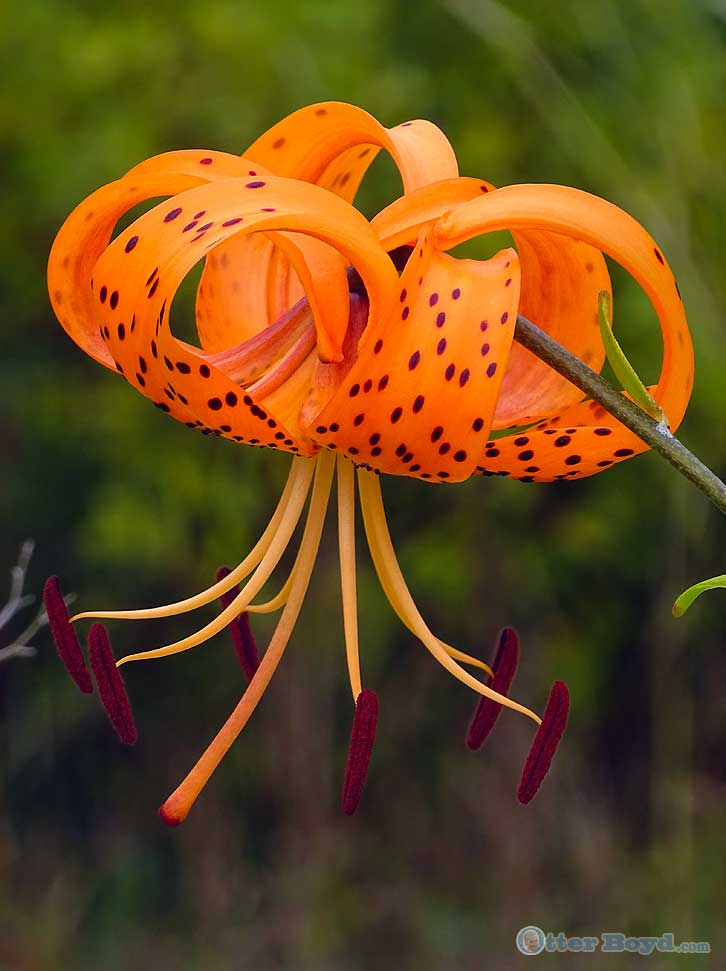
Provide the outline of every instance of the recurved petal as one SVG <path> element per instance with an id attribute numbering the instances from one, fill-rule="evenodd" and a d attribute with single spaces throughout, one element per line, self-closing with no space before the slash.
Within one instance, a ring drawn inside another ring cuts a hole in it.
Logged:
<path id="1" fill-rule="evenodd" d="M 558 233 L 530 230 L 513 230 L 512 235 L 519 254 L 521 270 L 520 312 L 598 371 L 602 365 L 605 355 L 597 322 L 597 303 L 599 290 L 610 290 L 609 276 L 602 254 L 593 247 Z M 519 345 L 514 343 L 504 378 L 494 423 L 495 429 L 528 423 L 566 408 L 580 400 L 581 392 Z M 489 182 L 469 178 L 445 180 L 422 188 L 397 200 L 373 219 L 372 226 L 387 249 L 412 243 L 423 226 L 460 206 L 495 190 Z"/>
<path id="2" fill-rule="evenodd" d="M 94 268 L 96 313 L 110 352 L 119 369 L 133 385 L 180 421 L 241 441 L 272 446 L 308 454 L 315 448 L 301 437 L 298 428 L 283 424 L 263 406 L 263 396 L 256 397 L 254 390 L 244 391 L 223 370 L 207 362 L 197 350 L 173 337 L 169 323 L 169 306 L 179 284 L 192 266 L 222 242 L 239 233 L 288 231 L 313 235 L 336 249 L 361 273 L 371 299 L 371 319 L 386 312 L 397 282 L 396 271 L 363 217 L 349 205 L 317 187 L 283 178 L 226 180 L 193 188 L 152 209 L 116 238 L 105 251 Z M 344 305 L 335 309 L 347 319 L 347 294 Z M 189 220 L 199 223 L 190 232 Z"/>
<path id="3" fill-rule="evenodd" d="M 337 102 L 327 102 L 304 107 L 288 116 L 257 139 L 244 153 L 245 157 L 256 160 L 276 174 L 319 184 L 348 200 L 353 200 L 362 177 L 381 147 L 391 154 L 400 172 L 406 194 L 428 183 L 457 176 L 458 170 L 454 152 L 444 134 L 433 123 L 423 120 L 406 122 L 391 129 L 386 128 L 366 111 L 353 105 Z"/>
<path id="4" fill-rule="evenodd" d="M 412 121 L 388 130 L 369 113 L 353 105 L 331 102 L 305 107 L 287 117 L 255 141 L 243 156 L 275 174 L 318 184 L 346 200 L 352 201 L 368 168 L 381 148 L 390 153 L 399 169 L 406 194 L 441 179 L 449 179 L 459 174 L 453 150 L 442 132 L 428 121 Z M 299 299 L 305 289 L 310 294 L 310 281 L 300 281 L 279 238 L 237 237 L 221 246 L 205 266 L 197 299 L 198 328 L 204 349 L 219 350 L 250 337 L 273 322 Z M 341 267 L 335 266 L 333 280 L 330 263 L 335 258 L 322 243 L 307 242 L 304 261 L 319 284 L 320 300 L 334 287 L 341 288 Z M 331 363 L 340 357 L 341 337 L 336 331 L 319 330 L 320 358 Z"/>
<path id="5" fill-rule="evenodd" d="M 93 267 L 110 240 L 114 227 L 121 216 L 140 202 L 160 196 L 171 195 L 218 178 L 244 177 L 250 167 L 245 160 L 225 153 L 189 150 L 163 154 L 142 162 L 121 179 L 100 188 L 76 207 L 66 220 L 54 240 L 48 263 L 48 284 L 52 305 L 60 322 L 71 338 L 91 356 L 108 367 L 113 368 L 114 362 L 100 334 L 91 289 L 91 279 Z M 127 244 L 132 249 L 135 244 L 132 237 L 128 237 Z"/>
<path id="6" fill-rule="evenodd" d="M 669 266 L 653 239 L 632 217 L 614 205 L 582 191 L 559 186 L 522 185 L 506 187 L 451 211 L 437 223 L 437 238 L 442 247 L 449 248 L 480 233 L 503 229 L 559 233 L 595 248 L 619 262 L 641 285 L 658 315 L 663 339 L 663 362 L 658 384 L 650 391 L 663 408 L 674 431 L 683 417 L 693 384 L 693 355 L 690 336 L 678 288 Z M 648 448 L 644 443 L 591 401 L 573 405 L 520 435 L 488 442 L 480 463 L 482 471 L 512 476 L 528 481 L 548 481 L 555 478 L 580 477 L 599 471 Z M 583 326 L 591 326 L 586 309 Z"/>
<path id="7" fill-rule="evenodd" d="M 305 427 L 309 436 L 323 447 L 333 445 L 357 463 L 385 472 L 441 481 L 463 481 L 475 470 L 491 423 L 512 340 L 519 290 L 519 266 L 516 252 L 506 249 L 489 261 L 458 260 L 434 249 L 432 228 L 423 231 L 400 279 L 398 305 L 390 316 L 372 318 L 360 342 L 357 359 L 332 398 L 315 416 L 307 415 Z"/>
<path id="8" fill-rule="evenodd" d="M 375 216 L 371 222 L 372 228 L 388 251 L 403 245 L 413 245 L 426 225 L 437 220 L 457 206 L 478 198 L 494 189 L 492 184 L 482 180 L 465 177 L 447 178 L 422 186 L 408 194 L 397 199 Z"/>
<path id="9" fill-rule="evenodd" d="M 583 242 L 558 233 L 529 230 L 515 230 L 512 234 L 519 254 L 522 279 L 519 312 L 530 320 L 595 370 L 601 370 L 605 355 L 597 318 L 598 293 L 612 290 L 605 260 L 599 250 Z M 568 408 L 582 399 L 582 392 L 515 341 L 504 378 L 493 427 L 502 428 L 530 423 Z"/>

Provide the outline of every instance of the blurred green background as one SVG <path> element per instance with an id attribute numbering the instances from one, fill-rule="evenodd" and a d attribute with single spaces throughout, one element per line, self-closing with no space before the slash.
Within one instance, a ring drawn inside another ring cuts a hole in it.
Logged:
<path id="1" fill-rule="evenodd" d="M 726 569 L 724 522 L 700 494 L 650 454 L 587 481 L 541 487 L 481 477 L 449 488 L 387 478 L 383 484 L 395 541 L 415 596 L 437 632 L 487 658 L 500 625 L 516 625 L 524 643 L 517 695 L 540 708 L 553 677 L 569 682 L 573 705 L 568 735 L 539 798 L 525 809 L 514 801 L 520 768 L 531 738 L 530 724 L 505 713 L 486 748 L 472 756 L 462 743 L 473 701 L 396 622 L 360 550 L 361 639 L 365 682 L 380 694 L 379 735 L 363 804 L 352 820 L 339 812 L 339 794 L 352 713 L 345 669 L 332 515 L 303 615 L 265 701 L 182 827 L 168 832 L 154 814 L 235 704 L 243 681 L 227 637 L 173 659 L 125 669 L 142 739 L 134 751 L 121 750 L 94 698 L 80 696 L 61 669 L 46 631 L 36 636 L 37 657 L 0 664 L 0 969 L 59 969 L 467 969 L 519 967 L 513 937 L 527 923 L 572 935 L 614 930 L 712 942 L 714 968 L 723 966 L 726 772 L 725 599 L 710 594 L 681 622 L 670 619 L 670 603 L 684 585 Z M 162 603 L 205 587 L 221 562 L 238 562 L 265 525 L 287 469 L 287 459 L 189 433 L 79 351 L 56 324 L 45 293 L 45 261 L 56 230 L 79 199 L 149 155 L 184 146 L 240 151 L 273 122 L 303 104 L 329 98 L 357 102 L 389 125 L 414 117 L 430 118 L 446 130 L 463 171 L 498 183 L 565 182 L 605 196 L 634 213 L 658 239 L 678 278 L 694 333 L 698 379 L 681 437 L 715 470 L 726 471 L 723 400 L 726 215 L 726 8 L 722 0 L 614 0 L 542 2 L 368 0 L 361 4 L 209 1 L 199 4 L 28 0 L 0 10 L 0 170 L 3 228 L 0 234 L 0 564 L 9 571 L 26 536 L 38 542 L 29 580 L 37 593 L 48 573 L 59 573 L 83 606 Z M 614 317 L 626 347 L 650 379 L 659 371 L 658 329 L 638 289 L 618 274 Z M 157 645 L 188 632 L 187 618 L 112 628 L 117 651 Z M 364 199 L 371 212 L 398 192 L 391 166 L 378 162 Z M 595 954 L 586 967 L 630 968 L 637 957 Z M 257 622 L 262 644 L 272 628 Z"/>

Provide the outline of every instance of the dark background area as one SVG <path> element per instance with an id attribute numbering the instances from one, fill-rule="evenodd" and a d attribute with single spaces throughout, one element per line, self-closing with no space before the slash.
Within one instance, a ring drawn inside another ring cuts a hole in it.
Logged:
<path id="1" fill-rule="evenodd" d="M 553 678 L 566 679 L 573 695 L 570 725 L 550 778 L 529 808 L 515 803 L 516 782 L 533 733 L 528 723 L 505 712 L 485 749 L 472 756 L 462 744 L 474 698 L 442 672 L 396 620 L 376 583 L 363 543 L 358 557 L 363 680 L 380 694 L 379 735 L 363 804 L 352 820 L 340 814 L 339 796 L 351 719 L 332 514 L 301 619 L 282 665 L 259 709 L 181 828 L 168 832 L 154 814 L 234 706 L 244 683 L 226 636 L 176 658 L 125 668 L 142 739 L 134 751 L 121 750 L 94 697 L 80 696 L 59 665 L 46 630 L 36 637 L 37 656 L 0 664 L 0 969 L 89 969 L 467 969 L 520 966 L 514 935 L 526 923 L 573 935 L 615 931 L 712 943 L 714 968 L 722 966 L 726 717 L 723 595 L 705 596 L 682 621 L 672 620 L 669 605 L 684 586 L 726 569 L 724 523 L 703 497 L 658 458 L 648 454 L 584 482 L 540 486 L 480 477 L 454 487 L 385 478 L 384 493 L 401 562 L 425 616 L 452 644 L 489 658 L 500 625 L 516 625 L 524 645 L 517 694 L 541 709 Z M 59 573 L 83 606 L 134 606 L 179 599 L 209 584 L 219 563 L 239 561 L 266 524 L 289 460 L 192 434 L 81 353 L 55 322 L 45 291 L 45 262 L 55 231 L 80 199 L 147 156 L 185 146 L 238 152 L 283 115 L 310 101 L 354 101 L 389 125 L 420 116 L 440 124 L 456 149 L 462 173 L 505 183 L 559 181 L 603 195 L 632 212 L 657 238 L 680 282 L 697 350 L 696 388 L 680 437 L 717 472 L 726 466 L 723 408 L 724 323 L 726 10 L 721 0 L 599 0 L 595 3 L 371 0 L 360 5 L 212 0 L 200 4 L 28 1 L 0 12 L 0 172 L 3 230 L 0 234 L 0 563 L 8 572 L 25 537 L 37 540 L 29 583 L 39 593 L 46 574 Z M 659 373 L 660 347 L 654 316 L 634 283 L 615 273 L 615 321 L 624 346 L 649 381 Z M 159 645 L 190 631 L 187 617 L 112 628 L 118 652 Z M 392 164 L 375 167 L 361 199 L 371 215 L 399 192 Z M 586 967 L 629 968 L 637 957 L 593 955 Z M 180 328 L 191 301 L 174 306 Z M 272 627 L 256 620 L 262 644 Z"/>

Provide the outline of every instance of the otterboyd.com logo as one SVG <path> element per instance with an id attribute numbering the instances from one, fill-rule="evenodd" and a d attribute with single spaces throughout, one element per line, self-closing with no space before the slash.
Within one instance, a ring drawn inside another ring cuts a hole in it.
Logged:
<path id="1" fill-rule="evenodd" d="M 563 933 L 545 932 L 535 925 L 529 925 L 520 929 L 516 936 L 516 946 L 521 953 L 528 956 L 537 955 L 545 951 L 549 953 L 557 952 L 592 953 L 598 951 L 602 953 L 632 953 L 646 956 L 655 953 L 705 954 L 711 952 L 710 942 L 683 942 L 676 944 L 673 933 L 668 932 L 658 936 L 646 936 L 640 937 L 628 936 L 620 932 L 603 932 L 599 936 L 569 937 Z"/>

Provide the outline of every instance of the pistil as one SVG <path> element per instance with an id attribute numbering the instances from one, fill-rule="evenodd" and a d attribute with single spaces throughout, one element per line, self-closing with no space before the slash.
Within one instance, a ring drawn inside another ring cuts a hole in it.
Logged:
<path id="1" fill-rule="evenodd" d="M 253 713 L 278 665 L 296 623 L 310 580 L 320 542 L 332 481 L 335 459 L 328 453 L 321 453 L 315 461 L 316 471 L 311 501 L 298 559 L 295 566 L 288 599 L 275 631 L 261 660 L 259 668 L 230 717 L 187 777 L 158 811 L 161 817 L 168 825 L 177 825 L 185 818 L 202 789 Z"/>

